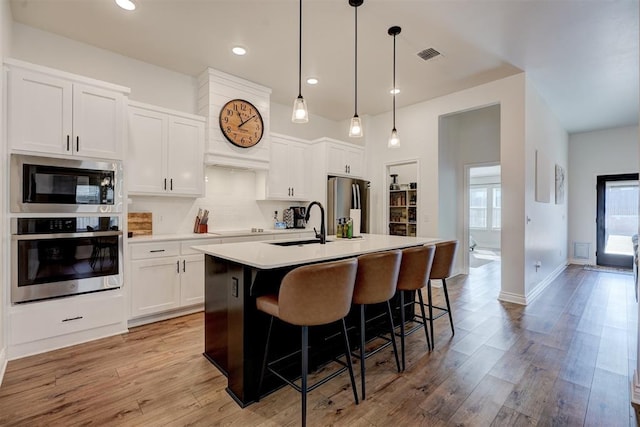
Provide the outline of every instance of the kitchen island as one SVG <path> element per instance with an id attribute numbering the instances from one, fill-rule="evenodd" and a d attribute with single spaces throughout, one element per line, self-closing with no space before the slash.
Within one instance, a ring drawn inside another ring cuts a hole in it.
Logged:
<path id="1" fill-rule="evenodd" d="M 243 407 L 254 402 L 257 396 L 257 386 L 266 338 L 267 316 L 256 309 L 255 300 L 257 296 L 277 292 L 280 283 L 285 274 L 297 266 L 355 257 L 364 254 L 437 243 L 442 239 L 366 234 L 359 238 L 349 239 L 330 238 L 326 244 L 311 243 L 301 244 L 286 241 L 268 242 L 248 242 L 201 246 L 193 247 L 205 254 L 205 357 L 215 365 L 228 377 L 227 392 Z M 317 366 L 333 357 L 331 340 L 336 334 L 326 330 L 317 334 L 310 344 L 320 349 L 324 357 L 315 362 Z M 294 327 L 289 334 L 284 324 L 279 334 L 282 339 L 271 346 L 283 354 L 299 345 L 299 334 Z M 275 389 L 280 383 L 274 378 L 265 378 L 265 391 Z"/>

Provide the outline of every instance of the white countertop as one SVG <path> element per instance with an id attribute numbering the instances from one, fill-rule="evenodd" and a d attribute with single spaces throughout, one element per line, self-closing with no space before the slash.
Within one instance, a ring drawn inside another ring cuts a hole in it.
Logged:
<path id="1" fill-rule="evenodd" d="M 327 244 L 314 244 L 287 246 L 280 246 L 266 242 L 248 242 L 213 245 L 195 246 L 192 248 L 210 255 L 260 269 L 269 269 L 357 256 L 363 254 L 440 242 L 443 239 L 435 238 L 409 237 L 369 234 L 363 234 L 362 238 L 346 239 L 337 239 L 330 235 Z"/>
<path id="2" fill-rule="evenodd" d="M 128 238 L 129 243 L 184 240 L 209 239 L 214 239 L 218 238 L 222 239 L 230 237 L 252 236 L 259 237 L 262 235 L 270 236 L 275 235 L 302 233 L 313 231 L 312 229 L 297 229 L 265 229 L 261 232 L 253 232 L 249 229 L 237 230 L 213 230 L 208 233 L 203 233 L 199 234 L 193 233 L 171 234 L 161 234 L 138 236 Z"/>

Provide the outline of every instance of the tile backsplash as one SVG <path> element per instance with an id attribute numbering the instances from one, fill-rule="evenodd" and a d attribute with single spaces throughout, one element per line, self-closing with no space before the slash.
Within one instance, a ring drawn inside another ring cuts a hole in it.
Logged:
<path id="1" fill-rule="evenodd" d="M 273 227 L 273 214 L 276 209 L 281 220 L 283 210 L 299 203 L 283 201 L 256 201 L 256 181 L 255 172 L 247 170 L 241 170 L 211 166 L 206 166 L 205 171 L 205 197 L 195 199 L 191 198 L 155 196 L 130 196 L 129 212 L 153 212 L 153 234 L 191 233 L 193 229 L 193 223 L 199 208 L 210 210 L 209 230 L 233 230 L 248 229 L 255 227 L 268 229 Z"/>

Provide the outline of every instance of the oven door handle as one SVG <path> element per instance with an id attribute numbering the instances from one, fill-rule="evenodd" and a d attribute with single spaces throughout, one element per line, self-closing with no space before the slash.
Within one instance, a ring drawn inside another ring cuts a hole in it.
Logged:
<path id="1" fill-rule="evenodd" d="M 49 239 L 72 238 L 88 238 L 99 237 L 122 236 L 124 232 L 120 231 L 103 231 L 99 232 L 89 232 L 67 233 L 41 234 L 12 235 L 12 240 L 16 241 L 29 240 L 44 240 Z"/>

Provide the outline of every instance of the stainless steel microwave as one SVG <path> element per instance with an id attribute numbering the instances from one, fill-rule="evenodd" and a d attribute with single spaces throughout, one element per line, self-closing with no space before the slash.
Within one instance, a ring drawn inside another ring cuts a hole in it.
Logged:
<path id="1" fill-rule="evenodd" d="M 98 161 L 67 159 L 12 154 L 10 164 L 11 171 L 10 186 L 11 200 L 10 205 L 11 213 L 60 213 L 81 212 L 110 213 L 122 212 L 123 207 L 122 186 L 122 163 L 117 161 Z"/>

